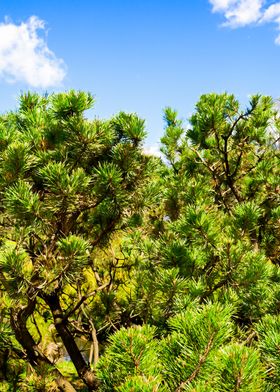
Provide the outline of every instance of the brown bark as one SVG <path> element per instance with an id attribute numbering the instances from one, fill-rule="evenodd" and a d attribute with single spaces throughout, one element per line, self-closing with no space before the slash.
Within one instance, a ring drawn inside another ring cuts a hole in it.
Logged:
<path id="1" fill-rule="evenodd" d="M 61 392 L 76 392 L 76 390 L 69 381 L 64 378 L 57 369 L 55 369 L 57 374 L 57 376 L 55 380 L 58 387 Z"/>
<path id="2" fill-rule="evenodd" d="M 92 338 L 92 344 L 90 350 L 89 360 L 89 364 L 91 365 L 93 361 L 94 366 L 96 366 L 99 359 L 99 346 L 97 338 L 96 330 L 92 321 L 90 319 L 89 322 L 91 326 L 92 332 L 91 330 Z"/>
<path id="3" fill-rule="evenodd" d="M 11 310 L 10 319 L 12 328 L 15 334 L 16 339 L 21 345 L 25 351 L 27 359 L 31 366 L 38 369 L 43 366 L 47 364 L 50 366 L 50 372 L 54 377 L 58 387 L 61 392 L 76 392 L 75 388 L 72 385 L 59 371 L 40 350 L 29 331 L 26 325 L 28 317 L 32 314 L 35 308 L 35 300 L 29 300 L 27 305 L 19 310 Z"/>
<path id="4" fill-rule="evenodd" d="M 7 365 L 9 354 L 9 349 L 6 349 L 0 352 L 0 380 L 6 380 L 7 378 Z"/>
<path id="5" fill-rule="evenodd" d="M 46 294 L 42 295 L 43 300 L 45 301 L 51 310 L 53 316 L 55 328 L 63 343 L 76 369 L 79 376 L 84 382 L 91 392 L 97 390 L 98 384 L 94 374 L 91 370 L 88 364 L 83 357 L 76 343 L 73 335 L 69 329 L 68 325 L 68 320 L 64 316 L 57 293 L 53 292 L 53 293 L 48 295 Z"/>

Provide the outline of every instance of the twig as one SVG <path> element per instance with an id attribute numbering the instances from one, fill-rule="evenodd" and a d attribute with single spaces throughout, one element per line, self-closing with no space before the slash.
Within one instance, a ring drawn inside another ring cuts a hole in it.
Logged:
<path id="1" fill-rule="evenodd" d="M 66 313 L 63 318 L 63 320 L 65 320 L 69 318 L 85 301 L 89 298 L 93 296 L 99 291 L 100 291 L 105 288 L 111 283 L 109 282 L 108 282 L 100 286 L 93 291 L 86 295 L 83 295 L 73 308 Z"/>
<path id="2" fill-rule="evenodd" d="M 176 388 L 175 392 L 179 392 L 182 391 L 185 386 L 190 383 L 196 378 L 200 371 L 207 358 L 208 355 L 212 347 L 215 335 L 215 333 L 214 331 L 211 335 L 203 354 L 200 356 L 199 361 L 197 366 L 193 372 L 188 378 L 186 381 L 181 382 L 179 386 Z"/>

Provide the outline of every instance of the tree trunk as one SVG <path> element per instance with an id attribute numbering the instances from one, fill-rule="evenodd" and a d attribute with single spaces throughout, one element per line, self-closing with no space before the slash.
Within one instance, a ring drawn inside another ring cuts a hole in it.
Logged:
<path id="1" fill-rule="evenodd" d="M 72 385 L 59 371 L 41 351 L 35 342 L 26 325 L 27 319 L 33 312 L 35 308 L 35 300 L 29 300 L 28 305 L 18 311 L 11 310 L 10 319 L 12 328 L 15 334 L 16 339 L 22 346 L 26 353 L 28 362 L 35 368 L 39 369 L 48 364 L 51 368 L 50 373 L 54 376 L 56 383 L 58 387 L 61 392 L 76 392 L 75 388 Z"/>
<path id="2" fill-rule="evenodd" d="M 61 392 L 76 392 L 76 390 L 69 381 L 65 379 L 57 369 L 55 369 L 57 372 L 57 376 L 55 380 L 58 387 Z"/>
<path id="3" fill-rule="evenodd" d="M 64 319 L 64 315 L 60 303 L 58 295 L 55 293 L 48 295 L 46 294 L 42 295 L 43 300 L 45 301 L 50 308 L 53 316 L 55 328 L 63 343 L 76 369 L 79 376 L 87 386 L 90 391 L 95 391 L 98 387 L 98 383 L 93 372 L 91 370 L 88 364 L 83 357 L 78 347 L 72 334 L 67 325 L 68 321 Z"/>

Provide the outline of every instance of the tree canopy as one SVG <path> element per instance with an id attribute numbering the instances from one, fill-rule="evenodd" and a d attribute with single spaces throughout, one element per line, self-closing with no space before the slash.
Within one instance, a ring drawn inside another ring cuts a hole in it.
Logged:
<path id="1" fill-rule="evenodd" d="M 279 138 L 280 120 L 272 98 L 264 96 L 252 96 L 247 108 L 243 108 L 232 94 L 209 94 L 201 96 L 187 128 L 174 109 L 168 108 L 164 110 L 165 131 L 161 141 L 162 158 L 148 155 L 142 145 L 146 134 L 144 121 L 135 114 L 120 113 L 109 120 L 86 119 L 85 112 L 95 101 L 89 93 L 70 91 L 49 96 L 28 93 L 21 96 L 18 110 L 0 116 L 0 188 L 1 210 L 0 285 L 0 380 L 3 391 L 142 391 L 146 392 L 213 391 L 278 391 L 280 383 L 280 274 L 279 265 L 280 235 Z"/>

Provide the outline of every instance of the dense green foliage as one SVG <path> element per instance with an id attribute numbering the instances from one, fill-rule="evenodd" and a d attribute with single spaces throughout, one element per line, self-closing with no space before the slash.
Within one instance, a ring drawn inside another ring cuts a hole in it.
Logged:
<path id="1" fill-rule="evenodd" d="M 253 96 L 248 108 L 242 109 L 234 96 L 210 94 L 201 96 L 187 130 L 171 108 L 165 110 L 165 133 L 161 141 L 162 159 L 145 154 L 142 144 L 145 136 L 144 122 L 135 115 L 122 113 L 107 121 L 86 119 L 83 112 L 92 106 L 93 100 L 89 94 L 71 91 L 47 97 L 30 94 L 21 97 L 19 110 L 0 117 L 0 174 L 1 224 L 0 275 L 0 391 L 80 391 L 84 390 L 136 392 L 280 391 L 280 272 L 279 265 L 280 235 L 279 138 L 280 120 L 270 97 Z"/>

